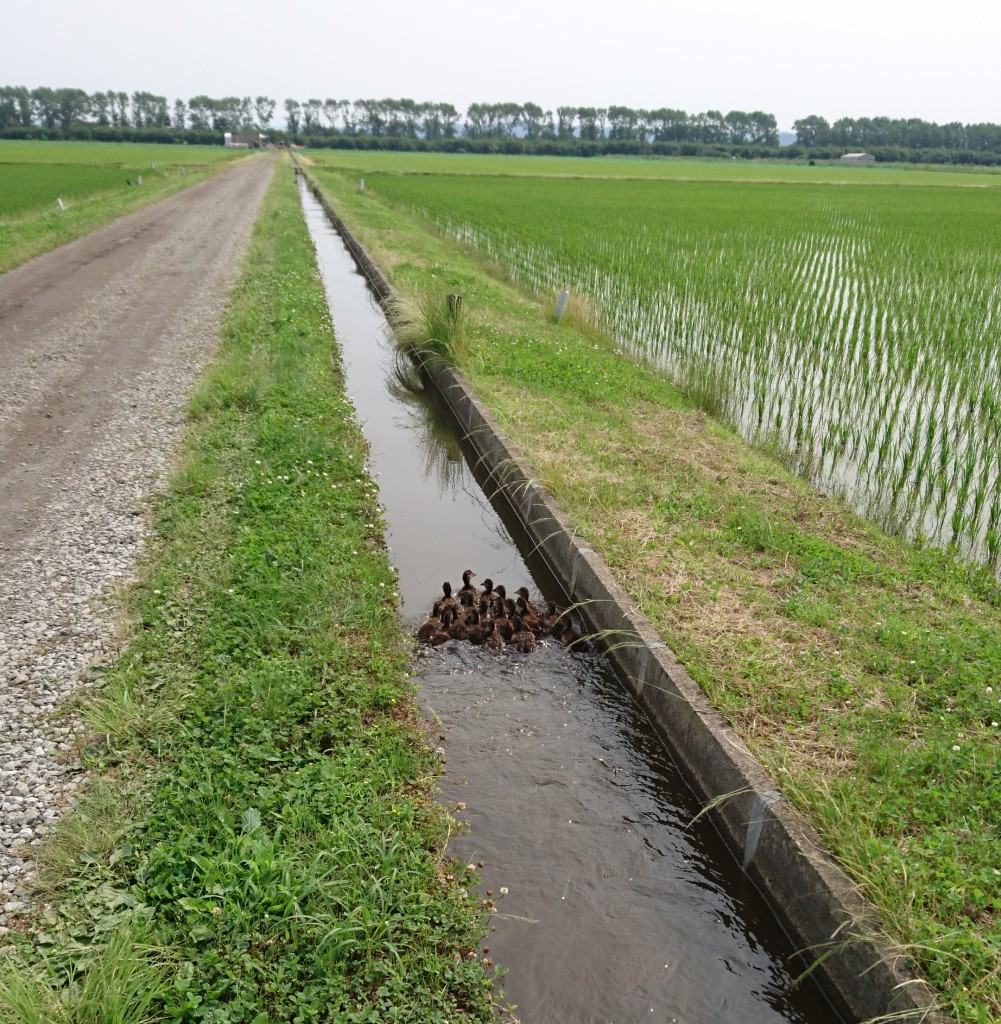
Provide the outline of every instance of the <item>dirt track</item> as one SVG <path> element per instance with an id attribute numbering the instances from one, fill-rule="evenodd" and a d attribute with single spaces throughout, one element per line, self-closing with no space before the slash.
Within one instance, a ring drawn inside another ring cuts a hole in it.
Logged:
<path id="1" fill-rule="evenodd" d="M 272 164 L 259 157 L 18 268 L 0 278 L 0 550 L 13 550 L 19 537 L 36 528 L 47 498 L 86 464 L 87 452 L 119 407 L 130 405 L 129 383 L 157 358 L 214 331 Z"/>
<path id="2" fill-rule="evenodd" d="M 31 844 L 52 820 L 74 787 L 71 728 L 54 720 L 53 710 L 78 682 L 82 669 L 114 652 L 113 615 L 97 596 L 126 575 L 144 536 L 136 502 L 162 475 L 182 427 L 187 393 L 216 345 L 221 316 L 275 162 L 267 156 L 246 160 L 204 183 L 144 209 L 0 277 L 0 937 L 9 916 L 20 910 Z"/>

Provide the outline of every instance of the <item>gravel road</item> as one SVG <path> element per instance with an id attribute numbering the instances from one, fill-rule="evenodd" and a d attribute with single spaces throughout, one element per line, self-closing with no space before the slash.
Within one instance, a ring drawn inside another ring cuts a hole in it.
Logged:
<path id="1" fill-rule="evenodd" d="M 68 803 L 81 780 L 72 724 L 57 712 L 89 666 L 109 660 L 119 649 L 111 594 L 128 576 L 147 529 L 137 511 L 139 499 L 158 487 L 184 424 L 187 394 L 216 346 L 221 315 L 276 161 L 260 155 L 235 165 L 211 180 L 158 203 L 0 277 L 0 937 L 28 900 L 23 884 L 31 873 L 31 847 Z"/>

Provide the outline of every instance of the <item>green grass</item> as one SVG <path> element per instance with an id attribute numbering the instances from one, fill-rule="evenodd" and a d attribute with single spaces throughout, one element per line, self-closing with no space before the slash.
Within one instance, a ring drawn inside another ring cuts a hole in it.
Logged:
<path id="1" fill-rule="evenodd" d="M 1001 170 L 981 168 L 962 169 L 919 168 L 897 165 L 844 166 L 834 162 L 822 162 L 814 166 L 794 161 L 699 160 L 686 158 L 580 157 L 459 154 L 337 150 L 307 150 L 308 159 L 318 165 L 365 173 L 452 175 L 485 175 L 668 179 L 701 181 L 784 182 L 855 184 L 955 186 L 1001 188 Z"/>
<path id="2" fill-rule="evenodd" d="M 40 886 L 53 905 L 19 944 L 22 965 L 0 968 L 0 991 L 28 990 L 37 1005 L 59 976 L 72 980 L 60 1020 L 215 1022 L 467 1021 L 491 1018 L 493 985 L 475 955 L 483 908 L 466 897 L 470 878 L 443 851 L 453 823 L 431 794 L 440 768 L 412 704 L 407 643 L 395 614 L 395 580 L 385 552 L 376 487 L 364 470 L 366 446 L 343 387 L 325 299 L 291 173 L 283 166 L 264 205 L 226 320 L 221 353 L 191 401 L 194 420 L 182 466 L 156 508 L 157 541 L 126 601 L 132 642 L 85 701 L 93 738 L 86 752 L 92 767 L 106 773 L 45 848 Z M 148 997 L 148 1009 L 114 1016 L 112 1007 L 134 1005 L 132 981 L 108 982 L 93 1014 L 81 991 L 110 956 Z M 40 1015 L 0 1009 L 2 1024 L 27 1024 Z"/>
<path id="3" fill-rule="evenodd" d="M 1001 777 L 1001 597 L 993 577 L 928 546 L 911 546 L 878 531 L 696 408 L 661 374 L 624 356 L 614 341 L 596 331 L 550 322 L 551 305 L 476 255 L 429 232 L 424 220 L 392 207 L 370 190 L 359 194 L 353 175 L 318 177 L 337 207 L 403 294 L 418 292 L 430 280 L 463 295 L 469 316 L 468 349 L 458 366 L 567 511 L 577 533 L 593 545 L 708 695 L 826 841 L 879 914 L 885 938 L 929 979 L 956 1020 L 981 1024 L 1001 1019 L 1001 864 L 998 860 Z"/>
<path id="4" fill-rule="evenodd" d="M 237 156 L 223 148 L 133 144 L 0 141 L 0 273 L 82 235 L 122 215 L 204 180 Z M 57 198 L 63 200 L 63 210 L 58 207 Z"/>

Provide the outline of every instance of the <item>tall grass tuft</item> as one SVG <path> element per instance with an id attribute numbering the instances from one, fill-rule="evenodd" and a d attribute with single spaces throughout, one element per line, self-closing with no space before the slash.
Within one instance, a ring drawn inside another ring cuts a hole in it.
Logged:
<path id="1" fill-rule="evenodd" d="M 423 355 L 434 355 L 451 362 L 457 361 L 465 354 L 468 342 L 468 313 L 462 297 L 439 289 L 427 289 L 412 297 L 395 296 L 387 303 L 387 314 L 399 345 L 405 349 L 414 350 Z"/>
<path id="2" fill-rule="evenodd" d="M 31 966 L 12 957 L 7 958 L 0 970 L 0 1024 L 150 1024 L 161 1017 L 152 1007 L 166 984 L 163 957 L 147 948 L 139 939 L 137 928 L 130 926 L 117 931 L 96 955 L 75 960 L 54 955 L 45 957 L 39 965 Z"/>

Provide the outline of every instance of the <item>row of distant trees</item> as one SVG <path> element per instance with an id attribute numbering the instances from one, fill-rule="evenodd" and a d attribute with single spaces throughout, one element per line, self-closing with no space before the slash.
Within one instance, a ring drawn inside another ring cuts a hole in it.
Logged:
<path id="1" fill-rule="evenodd" d="M 776 118 L 764 111 L 708 111 L 692 114 L 677 108 L 638 109 L 625 106 L 591 107 L 559 106 L 553 112 L 533 103 L 472 103 L 463 114 L 451 104 L 400 99 L 285 99 L 280 106 L 272 97 L 202 96 L 173 100 L 148 92 L 87 91 L 71 88 L 0 86 L 0 135 L 91 138 L 147 138 L 161 140 L 219 141 L 222 132 L 253 130 L 314 145 L 375 148 L 433 148 L 512 152 L 643 153 L 696 153 L 708 146 L 715 155 L 760 156 L 779 146 Z M 940 125 L 919 119 L 843 118 L 832 123 L 813 114 L 794 122 L 797 145 L 782 148 L 781 156 L 836 157 L 847 149 L 866 149 L 882 160 L 931 160 L 993 163 L 1001 159 L 1001 125 L 989 123 Z"/>
<path id="2" fill-rule="evenodd" d="M 534 103 L 472 103 L 463 116 L 450 104 L 417 102 L 406 99 L 339 101 L 330 100 L 284 101 L 288 130 L 311 134 L 341 134 L 380 137 L 444 139 L 462 136 L 481 139 L 569 139 L 654 142 L 687 140 L 708 143 L 779 145 L 775 116 L 764 112 L 714 111 L 691 115 L 682 110 L 667 108 L 648 110 L 623 106 L 595 107 L 562 106 L 551 112 Z"/>
<path id="3" fill-rule="evenodd" d="M 36 128 L 66 132 L 79 127 L 134 129 L 164 129 L 224 132 L 255 128 L 267 131 L 275 114 L 276 102 L 268 97 L 231 97 L 215 98 L 203 95 L 171 102 L 164 96 L 140 91 L 131 93 L 111 91 L 88 93 L 82 89 L 41 87 L 31 90 L 17 86 L 0 86 L 0 131 L 13 128 Z"/>
<path id="4" fill-rule="evenodd" d="M 842 118 L 831 124 L 823 117 L 812 115 L 794 122 L 793 128 L 797 136 L 797 144 L 806 148 L 821 147 L 847 147 L 870 150 L 885 147 L 903 147 L 911 149 L 941 149 L 980 152 L 1001 152 L 1001 125 L 993 123 L 963 124 L 957 121 L 942 125 L 916 118 L 894 119 L 885 117 L 865 118 Z"/>
<path id="5" fill-rule="evenodd" d="M 472 103 L 463 116 L 451 103 L 416 102 L 410 99 L 364 99 L 356 101 L 314 98 L 303 101 L 284 99 L 283 106 L 285 131 L 291 135 L 364 135 L 373 137 L 443 139 L 460 137 L 485 138 L 570 139 L 628 141 L 687 141 L 779 145 L 775 116 L 761 111 L 709 111 L 694 115 L 675 109 L 642 110 L 624 106 L 596 107 L 558 107 L 555 113 L 533 103 Z M 149 92 L 84 91 L 80 89 L 0 86 L 0 131 L 13 128 L 68 131 L 79 127 L 229 131 L 252 130 L 270 132 L 278 103 L 268 96 L 215 98 L 203 95 L 173 101 Z"/>

